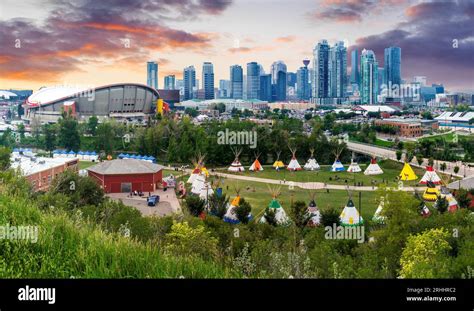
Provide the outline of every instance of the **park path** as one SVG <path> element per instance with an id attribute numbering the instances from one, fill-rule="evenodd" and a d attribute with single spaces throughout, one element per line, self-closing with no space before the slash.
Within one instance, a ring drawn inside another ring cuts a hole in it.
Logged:
<path id="1" fill-rule="evenodd" d="M 264 178 L 219 172 L 213 171 L 215 172 L 209 171 L 210 176 L 211 175 L 230 179 L 247 181 L 270 184 L 289 186 L 293 183 L 293 186 L 303 189 L 319 190 L 319 189 L 342 190 L 365 191 L 375 191 L 379 188 L 375 186 L 359 186 L 327 184 L 319 182 L 294 182 L 275 179 Z M 420 192 L 424 191 L 427 187 L 403 187 L 398 189 L 402 191 L 411 192 L 415 191 Z M 192 174 L 192 169 L 185 169 L 185 174 Z M 181 177 L 183 174 L 182 172 L 179 176 Z"/>
<path id="2" fill-rule="evenodd" d="M 374 155 L 378 157 L 389 159 L 402 163 L 404 161 L 398 161 L 396 157 L 396 151 L 392 149 L 380 147 L 372 145 L 354 142 L 346 142 L 347 146 L 349 150 L 355 151 L 355 152 L 373 156 Z M 459 161 L 457 162 L 451 162 L 438 160 L 434 160 L 434 169 L 446 174 L 450 174 L 454 176 L 463 178 L 466 177 L 474 176 L 474 168 L 467 165 Z M 428 164 L 428 159 L 426 158 L 423 159 L 423 163 L 420 165 L 416 162 L 414 157 L 414 160 L 409 164 L 418 167 L 425 168 Z M 442 163 L 445 163 L 447 167 L 445 171 L 441 171 L 440 167 Z M 455 166 L 459 166 L 459 172 L 456 174 L 454 171 Z"/>

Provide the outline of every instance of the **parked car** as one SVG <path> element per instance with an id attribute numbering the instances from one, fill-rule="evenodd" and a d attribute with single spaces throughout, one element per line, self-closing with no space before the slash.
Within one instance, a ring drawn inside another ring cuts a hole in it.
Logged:
<path id="1" fill-rule="evenodd" d="M 156 206 L 156 205 L 159 201 L 160 197 L 157 195 L 153 195 L 149 197 L 148 196 L 147 205 L 150 206 Z"/>

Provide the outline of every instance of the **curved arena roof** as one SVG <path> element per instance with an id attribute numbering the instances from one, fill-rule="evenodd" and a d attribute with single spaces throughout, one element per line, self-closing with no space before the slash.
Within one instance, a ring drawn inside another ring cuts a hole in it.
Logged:
<path id="1" fill-rule="evenodd" d="M 46 105 L 65 100 L 79 96 L 87 96 L 89 93 L 99 91 L 99 90 L 114 87 L 118 87 L 127 85 L 136 86 L 142 87 L 151 90 L 158 98 L 159 96 L 157 90 L 148 86 L 143 84 L 133 83 L 117 83 L 93 88 L 87 87 L 75 87 L 63 86 L 45 87 L 35 92 L 27 99 L 26 103 L 31 106 Z"/>
<path id="2" fill-rule="evenodd" d="M 16 97 L 18 96 L 14 93 L 9 91 L 0 90 L 0 98 L 10 99 L 10 97 Z"/>

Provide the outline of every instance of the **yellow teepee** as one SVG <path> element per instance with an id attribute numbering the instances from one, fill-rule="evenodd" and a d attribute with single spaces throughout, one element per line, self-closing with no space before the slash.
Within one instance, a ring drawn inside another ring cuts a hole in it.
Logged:
<path id="1" fill-rule="evenodd" d="M 417 176 L 411 167 L 408 162 L 405 162 L 404 166 L 400 174 L 399 175 L 400 180 L 404 181 L 408 181 L 415 180 L 418 178 Z"/>

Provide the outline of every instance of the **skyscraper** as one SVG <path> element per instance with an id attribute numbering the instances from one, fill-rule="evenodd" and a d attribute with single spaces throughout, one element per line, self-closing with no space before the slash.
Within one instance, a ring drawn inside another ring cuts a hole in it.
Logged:
<path id="1" fill-rule="evenodd" d="M 147 84 L 148 86 L 153 88 L 158 89 L 158 63 L 154 61 L 148 61 L 147 64 Z"/>
<path id="2" fill-rule="evenodd" d="M 242 99 L 243 97 L 243 70 L 241 66 L 238 65 L 234 65 L 230 67 L 230 97 L 234 99 Z"/>
<path id="3" fill-rule="evenodd" d="M 183 73 L 184 85 L 184 93 L 183 98 L 184 100 L 188 100 L 193 99 L 193 92 L 194 88 L 196 85 L 196 74 L 194 66 L 189 66 L 184 69 Z"/>
<path id="4" fill-rule="evenodd" d="M 275 89 L 275 96 L 274 100 L 279 101 L 286 101 L 287 85 L 287 67 L 285 63 L 281 61 L 277 61 L 272 64 L 271 69 L 272 83 Z"/>
<path id="5" fill-rule="evenodd" d="M 364 104 L 373 104 L 377 103 L 378 85 L 378 64 L 375 55 L 373 51 L 364 49 L 361 55 L 361 85 L 360 89 L 361 97 L 361 102 Z"/>
<path id="6" fill-rule="evenodd" d="M 214 99 L 214 79 L 213 64 L 209 62 L 205 62 L 203 63 L 202 72 L 202 77 L 204 93 L 204 99 Z"/>
<path id="7" fill-rule="evenodd" d="M 310 97 L 311 93 L 309 81 L 309 70 L 308 68 L 309 60 L 304 60 L 303 63 L 304 63 L 304 67 L 300 67 L 297 71 L 296 75 L 297 77 L 296 87 L 297 91 L 297 98 L 300 100 L 308 100 Z"/>
<path id="8" fill-rule="evenodd" d="M 264 74 L 259 76 L 260 82 L 259 99 L 263 101 L 271 102 L 272 100 L 272 85 L 271 81 L 272 77 L 271 74 Z"/>
<path id="9" fill-rule="evenodd" d="M 259 90 L 260 78 L 259 80 L 260 73 L 260 69 L 258 63 L 254 62 L 251 62 L 247 64 L 247 95 L 246 99 L 258 99 L 259 97 Z"/>
<path id="10" fill-rule="evenodd" d="M 170 90 L 174 90 L 176 86 L 175 85 L 175 75 L 169 75 L 164 77 L 164 89 Z"/>
<path id="11" fill-rule="evenodd" d="M 384 50 L 384 82 L 388 87 L 391 85 L 396 85 L 400 86 L 401 82 L 401 48 L 397 47 L 389 47 Z"/>
<path id="12" fill-rule="evenodd" d="M 328 90 L 329 88 L 329 97 L 340 98 L 345 97 L 346 90 L 347 70 L 347 51 L 344 46 L 344 42 L 340 41 L 342 42 L 337 42 L 334 46 L 330 48 L 328 65 L 329 81 Z"/>
<path id="13" fill-rule="evenodd" d="M 351 76 L 350 83 L 359 85 L 360 83 L 359 61 L 359 54 L 357 49 L 354 49 L 351 53 Z"/>
<path id="14" fill-rule="evenodd" d="M 314 82 L 312 86 L 312 96 L 315 98 L 325 98 L 329 97 L 329 74 L 328 70 L 329 52 L 329 45 L 327 40 L 321 40 L 315 47 L 313 50 L 313 58 L 314 56 L 313 65 L 313 76 L 312 81 Z"/>
<path id="15" fill-rule="evenodd" d="M 218 94 L 219 98 L 230 98 L 230 94 L 231 84 L 230 80 L 221 80 L 223 79 L 219 80 L 219 90 Z"/>

